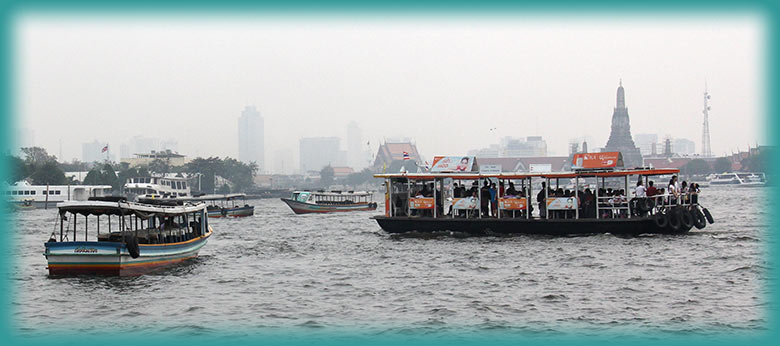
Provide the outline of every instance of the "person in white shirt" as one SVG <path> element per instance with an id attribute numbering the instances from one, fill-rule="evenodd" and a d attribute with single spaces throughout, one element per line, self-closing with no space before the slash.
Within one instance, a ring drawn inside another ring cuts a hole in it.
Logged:
<path id="1" fill-rule="evenodd" d="M 642 180 L 639 180 L 635 189 L 635 197 L 638 198 L 643 198 L 647 197 L 646 194 L 646 190 L 644 186 L 643 185 Z"/>

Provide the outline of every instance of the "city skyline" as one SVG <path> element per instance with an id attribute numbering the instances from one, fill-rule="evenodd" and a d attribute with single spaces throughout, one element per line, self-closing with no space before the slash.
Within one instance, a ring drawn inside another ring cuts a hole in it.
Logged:
<path id="1" fill-rule="evenodd" d="M 419 19 L 390 18 L 378 24 L 364 19 L 328 19 L 309 21 L 291 18 L 258 22 L 249 20 L 211 20 L 212 30 L 199 28 L 197 19 L 167 21 L 139 18 L 22 17 L 17 23 L 17 126 L 35 134 L 34 143 L 59 156 L 61 140 L 63 161 L 79 157 L 84 138 L 107 142 L 113 152 L 132 137 L 142 135 L 178 141 L 179 151 L 189 156 L 239 156 L 235 135 L 235 122 L 218 120 L 235 118 L 236 110 L 247 104 L 262 105 L 267 136 L 266 155 L 290 151 L 297 157 L 299 138 L 338 136 L 344 144 L 349 141 L 346 129 L 351 120 L 361 125 L 361 142 L 370 143 L 372 153 L 385 138 L 411 137 L 426 157 L 437 155 L 458 155 L 499 142 L 502 137 L 540 136 L 546 140 L 548 155 L 567 155 L 570 138 L 590 137 L 589 148 L 603 148 L 608 138 L 615 86 L 621 78 L 628 91 L 632 133 L 657 133 L 701 143 L 703 83 L 712 95 L 709 118 L 713 155 L 721 155 L 767 142 L 764 131 L 763 46 L 765 27 L 760 17 L 736 16 L 653 20 L 609 17 L 562 22 L 558 19 L 499 18 Z M 108 124 L 97 132 L 94 124 Z"/>

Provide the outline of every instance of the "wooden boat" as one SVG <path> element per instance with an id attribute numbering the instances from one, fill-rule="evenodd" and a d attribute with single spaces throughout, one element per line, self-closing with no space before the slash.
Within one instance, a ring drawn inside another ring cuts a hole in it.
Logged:
<path id="1" fill-rule="evenodd" d="M 581 156 L 573 165 L 574 171 L 549 173 L 481 173 L 475 170 L 466 172 L 452 171 L 420 173 L 378 174 L 374 177 L 385 179 L 385 215 L 373 217 L 382 229 L 390 233 L 417 232 L 462 232 L 472 234 L 507 234 L 511 233 L 565 235 L 604 233 L 634 235 L 646 233 L 686 233 L 694 226 L 701 229 L 714 221 L 708 210 L 698 204 L 698 195 L 675 196 L 667 194 L 629 198 L 630 194 L 610 193 L 603 187 L 619 182 L 626 191 L 631 191 L 629 181 L 643 180 L 643 186 L 648 186 L 649 178 L 679 174 L 679 169 L 652 169 L 646 168 L 616 169 L 623 164 L 620 153 L 591 153 L 574 155 L 589 155 L 584 165 Z M 486 182 L 509 185 L 512 189 L 495 189 L 496 199 L 491 198 L 489 187 L 485 187 Z M 568 183 L 570 179 L 574 180 L 574 191 L 567 193 L 560 188 L 560 182 Z M 588 164 L 588 160 L 611 162 L 607 165 Z M 539 192 L 533 190 L 534 180 L 541 183 Z M 456 188 L 454 184 L 461 186 L 473 186 L 471 190 Z M 655 187 L 660 188 L 666 186 L 660 180 Z M 586 187 L 592 184 L 597 187 L 592 192 Z M 534 214 L 534 205 L 538 206 L 538 213 Z M 551 183 L 557 188 L 551 191 Z"/>
<path id="2" fill-rule="evenodd" d="M 202 201 L 208 203 L 207 211 L 208 217 L 212 218 L 235 217 L 244 217 L 254 215 L 254 206 L 248 205 L 246 202 L 246 194 L 242 193 L 237 193 L 233 194 L 215 194 L 203 195 L 185 199 L 188 201 Z M 243 200 L 243 203 L 236 203 L 239 199 Z"/>
<path id="3" fill-rule="evenodd" d="M 345 192 L 339 191 L 318 191 L 314 192 L 310 191 L 293 191 L 291 198 L 281 198 L 296 214 L 341 212 L 375 210 L 378 204 L 372 201 L 373 197 L 372 193 L 368 192 L 359 192 L 349 191 Z"/>
<path id="4" fill-rule="evenodd" d="M 56 229 L 44 245 L 50 275 L 114 275 L 121 276 L 138 275 L 196 257 L 213 232 L 206 216 L 206 207 L 204 203 L 176 205 L 164 205 L 129 202 L 120 198 L 102 198 L 98 200 L 61 202 L 57 204 L 59 211 L 57 221 L 59 225 L 59 236 Z"/>

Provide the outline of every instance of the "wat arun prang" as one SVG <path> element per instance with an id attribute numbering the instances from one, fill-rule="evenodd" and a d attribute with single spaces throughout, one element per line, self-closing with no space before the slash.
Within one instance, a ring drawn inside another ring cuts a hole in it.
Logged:
<path id="1" fill-rule="evenodd" d="M 639 148 L 637 148 L 632 138 L 630 131 L 630 125 L 628 111 L 625 105 L 625 97 L 621 79 L 617 92 L 617 103 L 613 113 L 610 137 L 603 151 L 610 152 L 618 151 L 622 153 L 624 165 L 627 168 L 639 167 L 643 165 L 643 159 Z"/>

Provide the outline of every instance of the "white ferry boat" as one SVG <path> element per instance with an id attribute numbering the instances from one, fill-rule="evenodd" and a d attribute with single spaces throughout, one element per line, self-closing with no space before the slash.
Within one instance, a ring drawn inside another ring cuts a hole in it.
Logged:
<path id="1" fill-rule="evenodd" d="M 708 182 L 712 185 L 726 185 L 751 186 L 764 186 L 766 183 L 766 179 L 764 173 L 727 173 L 719 174 L 715 176 Z"/>
<path id="2" fill-rule="evenodd" d="M 84 201 L 91 197 L 100 197 L 111 196 L 112 192 L 112 186 L 108 185 L 33 185 L 24 180 L 11 185 L 6 184 L 4 191 L 6 197 L 6 201 L 14 205 L 20 205 L 36 207 L 42 207 L 55 206 L 57 203 L 67 201 Z"/>
<path id="3" fill-rule="evenodd" d="M 128 178 L 124 186 L 124 192 L 130 196 L 137 196 L 138 199 L 167 198 L 189 198 L 191 195 L 190 187 L 188 184 L 188 178 L 179 176 L 175 174 L 166 174 L 162 175 L 154 175 L 150 177 L 138 177 Z"/>

